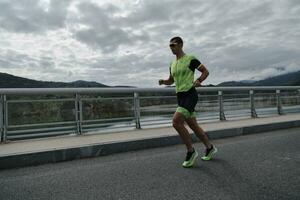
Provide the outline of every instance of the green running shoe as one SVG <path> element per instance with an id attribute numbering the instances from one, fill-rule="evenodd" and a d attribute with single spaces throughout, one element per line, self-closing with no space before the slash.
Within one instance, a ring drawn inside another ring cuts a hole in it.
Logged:
<path id="1" fill-rule="evenodd" d="M 195 150 L 192 152 L 187 152 L 186 158 L 182 165 L 183 167 L 188 168 L 193 166 L 195 161 L 198 156 L 197 150 L 196 152 Z"/>
<path id="2" fill-rule="evenodd" d="M 218 151 L 216 147 L 212 146 L 210 149 L 206 149 L 206 151 L 205 156 L 202 156 L 201 159 L 205 161 L 207 161 L 211 160 L 212 156 L 216 153 L 218 152 L 216 151 Z"/>

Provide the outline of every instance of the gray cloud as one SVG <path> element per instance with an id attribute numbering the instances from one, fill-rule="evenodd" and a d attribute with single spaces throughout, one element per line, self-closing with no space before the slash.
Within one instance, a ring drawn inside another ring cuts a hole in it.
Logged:
<path id="1" fill-rule="evenodd" d="M 69 0 L 60 1 L 62 0 L 54 0 L 50 1 L 49 8 L 46 10 L 42 7 L 38 0 L 29 0 L 25 1 L 13 0 L 4 1 L 6 0 L 1 0 L 0 5 L 0 18 L 1 28 L 9 31 L 16 32 L 23 32 L 27 33 L 45 31 L 45 30 L 61 28 L 65 26 L 65 21 L 67 13 L 67 9 L 70 3 Z"/>
<path id="2" fill-rule="evenodd" d="M 30 77 L 30 75 L 36 75 L 45 77 L 49 76 L 53 77 L 52 81 L 56 75 L 62 72 L 62 70 L 58 68 L 57 67 L 53 58 L 48 56 L 37 57 L 29 56 L 29 55 L 12 50 L 0 50 L 0 71 L 9 73 L 16 74 L 16 75 L 21 74 L 26 77 Z"/>
<path id="3" fill-rule="evenodd" d="M 37 0 L 20 1 L 16 0 L 0 0 L 0 33 L 4 37 L 0 39 L 0 70 L 9 72 L 28 73 L 34 71 L 32 78 L 38 77 L 59 80 L 71 80 L 81 79 L 98 81 L 110 85 L 156 86 L 157 79 L 168 76 L 168 64 L 174 58 L 168 47 L 168 40 L 175 35 L 183 36 L 185 42 L 184 46 L 186 53 L 195 54 L 209 69 L 211 74 L 207 82 L 215 84 L 223 81 L 247 79 L 257 79 L 288 72 L 300 70 L 300 50 L 299 46 L 300 30 L 300 5 L 298 0 L 275 1 L 267 0 L 260 1 L 230 0 L 213 0 L 209 1 L 199 0 L 182 1 L 178 0 L 152 1 L 142 1 L 138 4 L 129 1 L 120 4 L 91 1 L 76 0 L 65 1 L 53 0 L 46 4 Z M 23 40 L 14 41 L 18 34 Z M 32 43 L 38 50 L 32 51 Z M 6 47 L 12 51 L 5 51 Z M 30 44 L 24 41 L 31 40 Z M 50 44 L 40 41 L 45 40 Z"/>
<path id="4" fill-rule="evenodd" d="M 115 17 L 114 14 L 120 12 L 119 8 L 115 6 L 110 4 L 106 6 L 101 7 L 94 3 L 83 2 L 77 6 L 81 14 L 79 17 L 73 16 L 72 20 L 75 25 L 74 28 L 78 23 L 85 27 L 80 30 L 73 30 L 75 38 L 84 43 L 85 43 L 94 48 L 97 48 L 101 50 L 105 53 L 110 53 L 116 50 L 119 46 L 124 45 L 131 45 L 141 40 L 144 40 L 148 38 L 147 33 L 139 34 L 134 33 L 130 27 L 131 26 L 125 26 L 120 22 L 122 17 Z"/>

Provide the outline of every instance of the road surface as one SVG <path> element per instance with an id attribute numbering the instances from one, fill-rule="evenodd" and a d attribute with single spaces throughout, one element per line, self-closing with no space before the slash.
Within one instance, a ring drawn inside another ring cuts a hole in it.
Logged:
<path id="1" fill-rule="evenodd" d="M 181 168 L 181 164 L 185 156 L 185 150 L 183 145 L 177 145 L 169 147 L 144 150 L 133 152 L 123 153 L 101 157 L 23 168 L 0 171 L 0 200 L 6 200 L 35 200 L 51 199 L 55 200 L 66 199 L 75 200 L 79 199 L 84 200 L 94 199 L 101 200 L 158 200 L 162 199 L 171 200 L 184 199 L 189 200 L 196 199 L 213 200 L 220 199 L 229 200 L 240 199 L 244 200 L 283 199 L 295 200 L 300 198 L 300 128 L 295 128 L 258 134 L 216 140 L 212 141 L 220 150 L 213 160 L 204 162 L 198 159 L 194 168 L 190 169 Z M 195 146 L 201 155 L 204 147 L 198 142 Z"/>

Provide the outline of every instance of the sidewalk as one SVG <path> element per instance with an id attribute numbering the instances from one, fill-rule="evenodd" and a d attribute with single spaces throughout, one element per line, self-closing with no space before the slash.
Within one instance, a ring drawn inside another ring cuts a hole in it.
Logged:
<path id="1" fill-rule="evenodd" d="M 172 127 L 156 128 L 101 134 L 86 135 L 78 136 L 66 136 L 29 140 L 9 142 L 5 144 L 0 144 L 0 169 L 4 169 L 49 163 L 72 160 L 76 159 L 100 156 L 115 153 L 131 151 L 149 148 L 159 147 L 178 144 L 182 143 L 178 135 Z M 289 114 L 287 115 L 277 116 L 265 118 L 247 119 L 231 121 L 216 122 L 201 124 L 202 128 L 206 131 L 210 138 L 214 139 L 237 136 L 281 129 L 300 127 L 300 114 Z M 193 140 L 198 141 L 193 133 Z"/>

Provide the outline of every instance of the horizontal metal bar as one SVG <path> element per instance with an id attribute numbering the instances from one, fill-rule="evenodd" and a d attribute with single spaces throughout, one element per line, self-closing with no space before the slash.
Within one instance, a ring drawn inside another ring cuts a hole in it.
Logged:
<path id="1" fill-rule="evenodd" d="M 296 110 L 300 111 L 300 105 L 294 105 L 282 104 L 282 107 L 285 108 L 292 108 Z"/>
<path id="2" fill-rule="evenodd" d="M 247 98 L 243 98 L 229 99 L 223 99 L 224 102 L 228 101 L 226 102 L 230 101 L 234 102 L 239 101 L 249 101 L 249 97 Z"/>
<path id="3" fill-rule="evenodd" d="M 175 93 L 175 87 L 169 88 L 117 88 L 113 88 L 12 88 L 0 89 L 0 94 L 13 94 L 17 95 L 32 94 L 74 94 L 76 93 L 80 94 L 101 93 L 132 93 L 137 92 L 141 93 L 146 92 L 156 92 L 160 93 L 169 92 Z M 205 91 L 238 91 L 261 90 L 300 90 L 300 86 L 262 86 L 250 87 L 200 87 L 196 90 L 200 92 Z"/>
<path id="4" fill-rule="evenodd" d="M 143 124 L 142 120 L 141 123 L 144 127 L 156 125 L 163 125 L 163 124 L 167 126 L 168 124 L 171 125 L 171 121 L 168 122 L 170 123 L 166 122 L 159 122 L 159 121 L 155 123 L 147 124 Z"/>
<path id="5" fill-rule="evenodd" d="M 8 103 L 28 103 L 43 102 L 60 102 L 71 101 L 75 101 L 75 99 L 73 98 L 69 98 L 65 99 L 47 99 L 31 100 L 7 100 Z"/>
<path id="6" fill-rule="evenodd" d="M 241 106 L 242 105 L 246 107 L 249 106 L 249 101 L 247 102 L 226 102 L 225 101 L 224 106 Z"/>
<path id="7" fill-rule="evenodd" d="M 140 95 L 140 99 L 158 99 L 165 98 L 163 99 L 168 98 L 176 98 L 175 94 L 174 96 L 152 96 L 148 97 L 144 96 L 145 97 L 141 96 Z"/>
<path id="8" fill-rule="evenodd" d="M 255 95 L 255 99 L 259 99 L 268 98 L 276 98 L 276 94 L 272 94 L 272 95 L 265 96 L 259 95 Z"/>
<path id="9" fill-rule="evenodd" d="M 11 140 L 18 139 L 22 139 L 35 138 L 39 138 L 53 136 L 53 137 L 56 136 L 67 135 L 71 135 L 75 134 L 75 131 L 71 132 L 61 131 L 60 132 L 56 132 L 42 133 L 31 134 L 21 135 L 14 135 L 8 136 L 7 140 L 8 139 L 10 140 L 13 139 Z"/>
<path id="10" fill-rule="evenodd" d="M 199 102 L 196 106 L 197 107 L 204 107 L 202 108 L 209 107 L 218 107 L 218 104 L 216 103 L 204 103 L 200 102 L 202 103 Z"/>
<path id="11" fill-rule="evenodd" d="M 89 120 L 85 120 L 81 121 L 84 123 L 95 122 L 99 122 L 114 121 L 119 121 L 128 120 L 132 120 L 136 118 L 132 117 L 125 117 L 123 118 L 117 118 L 103 119 Z"/>
<path id="12" fill-rule="evenodd" d="M 48 128 L 32 129 L 20 130 L 8 131 L 8 135 L 24 134 L 28 133 L 39 132 L 39 133 L 46 132 L 56 132 L 62 130 L 74 130 L 75 132 L 75 126 L 66 126 L 64 127 L 56 127 Z"/>
<path id="13" fill-rule="evenodd" d="M 223 93 L 224 98 L 225 97 L 236 96 L 249 96 L 249 93 L 244 93 L 230 94 L 225 94 Z"/>
<path id="14" fill-rule="evenodd" d="M 198 91 L 198 96 L 201 97 L 218 97 L 218 95 L 217 91 L 212 91 L 217 93 L 213 94 L 201 94 L 201 91 Z"/>
<path id="15" fill-rule="evenodd" d="M 241 97 L 231 96 L 223 96 L 225 100 L 227 100 L 234 99 L 232 100 L 238 99 L 236 100 L 241 99 L 249 99 L 249 94 L 246 96 Z"/>
<path id="16" fill-rule="evenodd" d="M 133 124 L 130 126 L 126 124 L 119 125 L 115 127 L 116 126 L 112 126 L 117 124 L 113 123 L 109 123 L 99 124 L 90 124 L 88 125 L 84 124 L 81 126 L 85 129 L 86 128 L 90 128 L 94 129 L 99 128 L 109 128 L 109 129 L 113 128 L 128 127 L 135 127 L 135 123 L 134 121 L 130 122 Z"/>
<path id="17" fill-rule="evenodd" d="M 146 123 L 153 122 L 150 124 L 153 124 L 155 122 L 165 123 L 168 122 L 172 122 L 172 119 L 170 118 L 168 119 L 163 119 L 165 120 L 159 119 L 155 119 L 149 120 L 151 119 L 144 120 L 146 119 L 141 119 L 140 123 L 141 122 L 142 123 Z"/>
<path id="18" fill-rule="evenodd" d="M 270 98 L 274 98 L 275 97 L 276 99 L 276 94 L 272 95 L 265 96 L 255 95 L 255 99 L 261 99 Z"/>
<path id="19" fill-rule="evenodd" d="M 99 98 L 81 98 L 82 101 L 96 101 L 111 100 L 133 100 L 133 97 L 110 97 L 104 98 L 106 97 L 103 97 Z"/>
<path id="20" fill-rule="evenodd" d="M 59 125 L 63 125 L 74 124 L 77 122 L 73 121 L 67 121 L 65 122 L 60 122 L 46 123 L 30 124 L 14 125 L 9 125 L 8 128 L 24 128 L 28 127 L 43 126 Z"/>
<path id="21" fill-rule="evenodd" d="M 218 102 L 217 98 L 216 100 L 200 100 L 202 99 L 198 100 L 198 103 L 200 101 L 202 103 L 211 103 L 209 104 L 214 103 L 218 103 Z"/>
<path id="22" fill-rule="evenodd" d="M 274 92 L 270 93 L 265 93 L 257 92 L 254 94 L 258 96 L 265 95 L 267 96 L 272 95 L 276 95 L 276 89 Z"/>
<path id="23" fill-rule="evenodd" d="M 154 113 L 161 112 L 170 111 L 175 112 L 176 108 L 175 106 L 169 107 L 161 106 L 157 106 L 155 107 L 149 107 L 151 108 L 147 107 L 143 107 L 143 109 L 141 109 L 141 112 L 156 112 Z"/>
<path id="24" fill-rule="evenodd" d="M 134 126 L 130 126 L 116 127 L 109 127 L 109 129 L 106 127 L 101 127 L 89 128 L 85 128 L 84 131 L 85 135 L 90 134 L 96 134 L 100 133 L 103 134 L 112 133 L 118 131 L 118 132 L 120 131 L 131 130 L 135 130 L 135 124 Z"/>
<path id="25" fill-rule="evenodd" d="M 282 99 L 294 99 L 299 98 L 299 96 L 281 96 Z"/>

